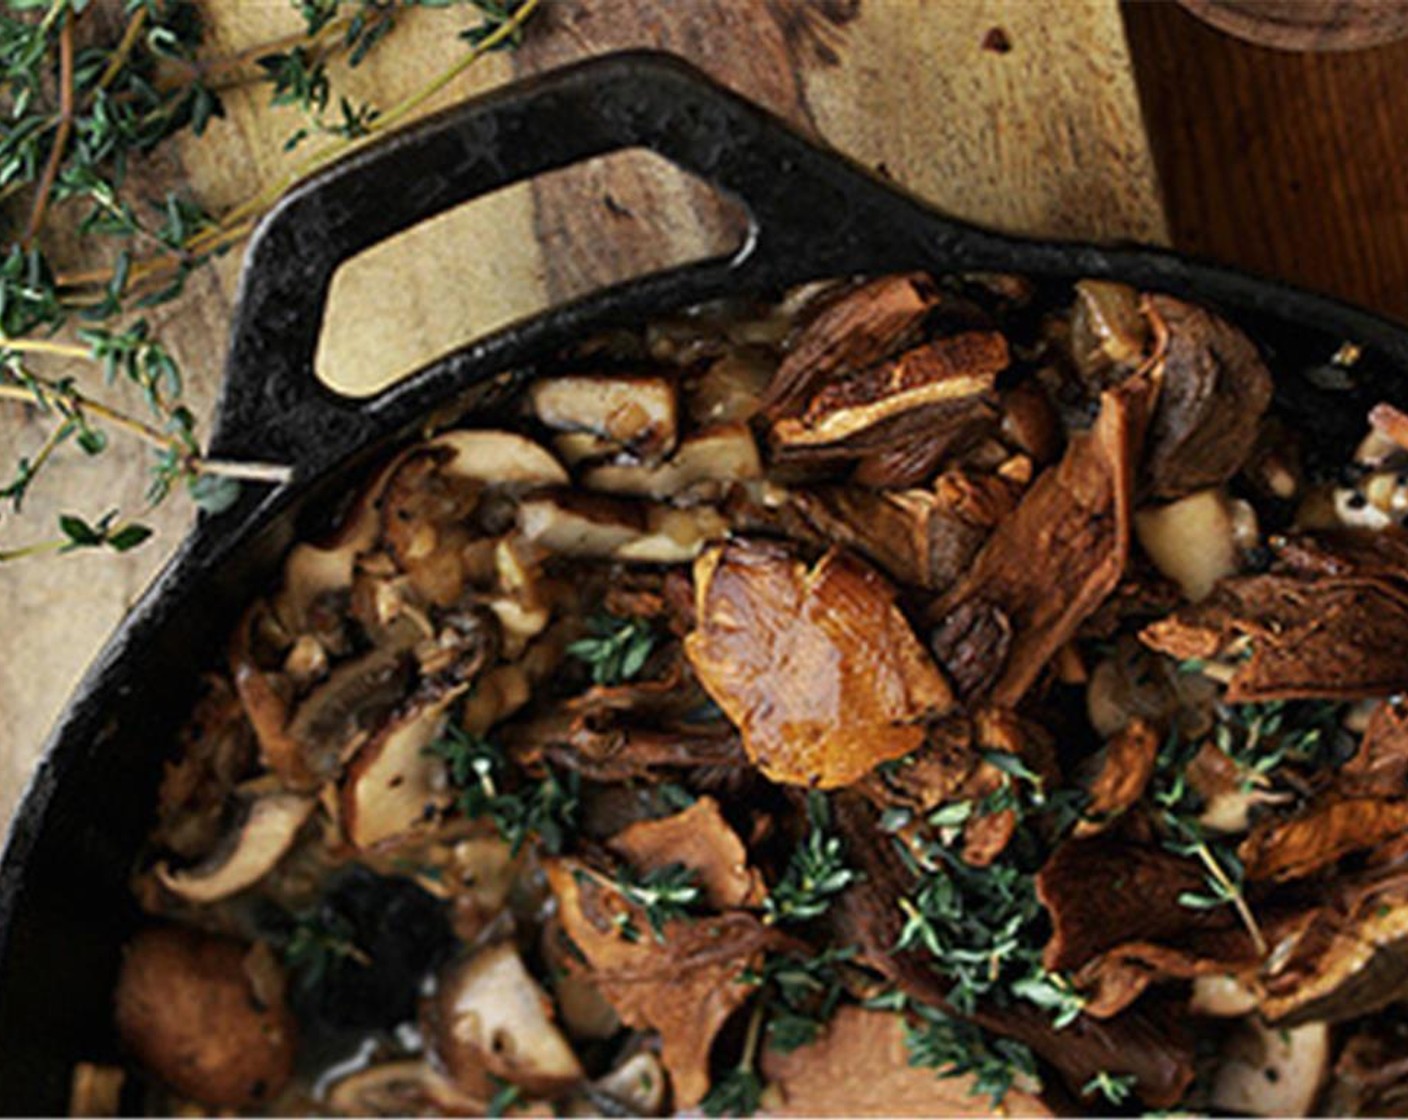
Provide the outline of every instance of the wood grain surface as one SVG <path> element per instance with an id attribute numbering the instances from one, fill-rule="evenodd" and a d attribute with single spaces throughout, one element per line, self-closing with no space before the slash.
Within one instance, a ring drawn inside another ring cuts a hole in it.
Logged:
<path id="1" fill-rule="evenodd" d="M 523 50 L 479 65 L 429 107 L 450 103 L 520 73 L 625 46 L 657 46 L 682 54 L 735 88 L 954 214 L 1006 229 L 1041 235 L 1160 241 L 1166 231 L 1115 0 L 1064 0 L 1059 6 L 1023 0 L 681 0 L 550 0 Z M 594 166 L 484 200 L 363 257 L 339 272 L 318 361 L 326 377 L 351 391 L 364 391 L 462 341 L 597 283 L 703 252 L 729 236 L 727 211 L 668 168 L 638 158 Z M 0 660 L 0 819 L 7 817 L 65 698 L 123 612 L 180 538 L 188 515 L 178 501 L 145 518 L 159 529 L 158 539 L 128 557 L 86 556 L 2 569 L 0 624 L 9 656 Z M 151 195 L 181 183 L 216 212 L 241 200 L 289 166 L 282 141 L 298 123 L 289 112 L 267 108 L 267 88 L 229 91 L 226 114 L 201 141 L 183 142 L 148 175 Z M 206 416 L 218 381 L 239 261 L 235 253 L 193 280 L 186 298 L 155 315 L 189 374 L 192 405 Z M 45 533 L 59 510 L 99 513 L 116 499 L 140 509 L 146 454 L 132 449 L 110 454 L 99 466 L 67 459 L 35 490 L 22 520 L 0 519 L 0 538 L 9 544 Z M 355 96 L 388 105 L 462 51 L 440 12 L 413 12 L 389 44 L 356 72 L 338 77 Z M 204 0 L 216 51 L 236 51 L 297 29 L 297 16 L 276 0 Z M 13 410 L 0 415 L 0 449 L 12 459 L 43 437 L 33 419 Z M 89 247 L 62 236 L 49 246 L 62 264 L 82 259 Z"/>
<path id="2" fill-rule="evenodd" d="M 1160 170 L 1173 242 L 1178 248 L 1338 295 L 1408 322 L 1408 178 L 1400 170 L 1408 119 L 1408 40 L 1351 52 L 1293 53 L 1250 45 L 1206 25 L 1172 4 L 1130 3 L 1125 10 L 1148 130 Z"/>

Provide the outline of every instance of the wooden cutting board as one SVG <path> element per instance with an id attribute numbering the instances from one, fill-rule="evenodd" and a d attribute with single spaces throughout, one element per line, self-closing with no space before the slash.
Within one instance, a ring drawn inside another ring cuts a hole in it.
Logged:
<path id="1" fill-rule="evenodd" d="M 623 47 L 655 46 L 681 54 L 733 87 L 956 216 L 1035 235 L 1163 242 L 1166 230 L 1115 0 L 549 0 L 519 53 L 488 58 L 426 107 L 437 108 L 524 73 Z M 588 166 L 482 200 L 368 254 L 338 274 L 319 361 L 331 382 L 362 392 L 473 336 L 594 285 L 725 247 L 734 234 L 728 207 L 657 161 L 635 154 Z M 126 557 L 81 554 L 1 568 L 0 625 L 8 655 L 0 660 L 0 822 L 7 820 L 49 729 L 81 673 L 184 531 L 189 514 L 179 500 L 142 518 L 159 530 L 157 539 Z M 227 114 L 199 141 L 183 142 L 146 176 L 152 197 L 181 184 L 217 214 L 283 173 L 299 155 L 282 150 L 297 115 L 268 107 L 266 86 L 227 93 Z M 146 472 L 145 451 L 123 447 L 95 465 L 70 458 L 49 473 L 27 502 L 25 517 L 0 519 L 5 546 L 48 534 L 58 511 L 99 514 L 120 500 L 127 511 L 140 511 Z M 218 383 L 239 263 L 233 254 L 193 279 L 184 298 L 151 316 L 187 369 L 190 403 L 207 416 Z M 356 99 L 389 106 L 463 51 L 445 12 L 412 11 L 378 54 L 339 80 Z M 290 5 L 269 0 L 202 0 L 216 52 L 235 52 L 298 30 Z M 44 429 L 12 407 L 0 415 L 0 450 L 10 461 L 38 445 Z M 82 260 L 87 246 L 60 236 L 49 247 L 61 264 Z M 91 18 L 118 18 L 111 0 Z"/>

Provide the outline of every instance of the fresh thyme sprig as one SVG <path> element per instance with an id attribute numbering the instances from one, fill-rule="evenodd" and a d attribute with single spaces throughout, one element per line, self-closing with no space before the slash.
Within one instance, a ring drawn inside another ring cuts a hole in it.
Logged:
<path id="1" fill-rule="evenodd" d="M 703 892 L 696 870 L 680 863 L 674 863 L 640 874 L 627 867 L 620 868 L 615 877 L 614 885 L 624 898 L 641 908 L 656 940 L 664 942 L 664 929 L 667 923 L 688 918 L 703 900 Z M 628 913 L 619 916 L 623 933 L 631 940 L 637 940 L 640 936 Z"/>
<path id="2" fill-rule="evenodd" d="M 168 351 L 141 320 L 118 328 L 110 323 L 134 310 L 176 298 L 192 271 L 240 242 L 261 215 L 293 181 L 342 154 L 349 146 L 405 119 L 488 51 L 514 46 L 539 0 L 291 0 L 306 22 L 303 34 L 224 58 L 205 56 L 200 12 L 192 0 L 126 0 L 126 22 L 115 41 L 95 41 L 88 0 L 10 0 L 0 14 L 0 215 L 8 242 L 0 254 L 0 398 L 54 416 L 36 450 L 21 456 L 5 493 L 17 507 L 39 474 L 71 440 L 87 455 L 102 455 L 111 430 L 152 444 L 156 457 L 148 504 L 163 501 L 181 482 L 201 509 L 219 510 L 236 500 L 240 481 L 280 482 L 289 476 L 283 465 L 217 463 L 202 455 L 194 416 L 181 404 L 182 374 Z M 210 216 L 192 200 L 170 191 L 149 219 L 127 193 L 129 167 L 187 128 L 200 136 L 211 119 L 223 114 L 219 90 L 260 77 L 271 83 L 271 100 L 296 106 L 325 143 L 294 168 L 221 217 Z M 469 47 L 453 65 L 385 112 L 335 93 L 326 65 L 338 53 L 355 67 L 392 31 L 399 13 L 410 7 L 446 8 L 468 2 L 481 19 L 463 33 Z M 76 226 L 81 234 L 113 241 L 115 261 L 108 267 L 56 274 L 38 242 L 58 211 L 87 205 Z M 156 420 L 149 424 L 95 393 L 82 380 L 43 368 L 43 362 L 91 360 L 141 393 Z M 0 560 L 68 550 L 73 540 L 69 536 L 0 551 Z M 52 337 L 78 321 L 78 345 Z"/>
<path id="3" fill-rule="evenodd" d="M 971 1094 L 988 1094 L 994 1108 L 998 1107 L 1019 1078 L 1037 1079 L 1036 1060 L 1031 1050 L 1020 1042 L 990 1035 L 975 1024 L 925 1005 L 911 1004 L 905 1023 L 905 1040 L 911 1066 L 933 1068 L 941 1078 L 972 1075 Z"/>
<path id="4" fill-rule="evenodd" d="M 575 827 L 579 803 L 578 778 L 574 771 L 561 776 L 549 768 L 543 778 L 534 782 L 512 772 L 504 751 L 489 741 L 450 723 L 442 735 L 425 748 L 427 753 L 443 759 L 450 782 L 459 789 L 458 808 L 472 819 L 488 818 L 515 853 L 534 837 L 549 852 L 558 853 Z"/>
<path id="5" fill-rule="evenodd" d="M 586 664 L 595 684 L 607 686 L 617 685 L 635 678 L 643 668 L 655 645 L 655 636 L 648 621 L 638 618 L 623 618 L 601 611 L 588 620 L 589 635 L 567 645 L 567 653 Z"/>
<path id="6" fill-rule="evenodd" d="M 807 807 L 809 830 L 807 836 L 792 853 L 781 878 L 769 894 L 764 906 L 764 922 L 770 924 L 810 921 L 824 914 L 835 896 L 859 879 L 859 873 L 846 864 L 843 841 L 830 833 L 830 808 L 824 794 L 814 791 L 808 794 Z"/>

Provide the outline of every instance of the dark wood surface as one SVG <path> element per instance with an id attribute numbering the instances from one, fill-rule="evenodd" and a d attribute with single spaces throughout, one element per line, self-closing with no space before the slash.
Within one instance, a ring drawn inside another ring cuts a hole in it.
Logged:
<path id="1" fill-rule="evenodd" d="M 1126 25 L 1149 136 L 1162 182 L 1171 237 L 1177 247 L 1353 300 L 1399 319 L 1408 320 L 1408 40 L 1346 53 L 1291 53 L 1248 44 L 1204 24 L 1173 3 L 1144 1 L 1125 5 Z"/>

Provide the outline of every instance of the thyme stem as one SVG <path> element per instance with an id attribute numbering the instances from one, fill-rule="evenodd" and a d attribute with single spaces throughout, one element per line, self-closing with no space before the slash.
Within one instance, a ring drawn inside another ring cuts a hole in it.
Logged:
<path id="1" fill-rule="evenodd" d="M 1253 941 L 1259 956 L 1266 957 L 1269 948 L 1252 912 L 1240 888 L 1233 883 L 1205 842 L 1198 842 L 1195 852 L 1210 874 L 1232 903 Z"/>
<path id="2" fill-rule="evenodd" d="M 72 128 L 74 112 L 74 55 L 72 21 L 73 17 L 66 15 L 62 19 L 59 34 L 59 50 L 60 72 L 59 78 L 60 100 L 59 118 L 53 142 L 38 186 L 28 222 L 21 244 L 27 249 L 39 232 L 68 143 Z M 59 11 L 58 5 L 51 11 Z"/>
<path id="3" fill-rule="evenodd" d="M 138 6 L 127 23 L 122 37 L 97 83 L 96 91 L 106 90 L 117 77 L 127 62 L 141 35 L 146 23 L 148 10 L 145 6 Z"/>

